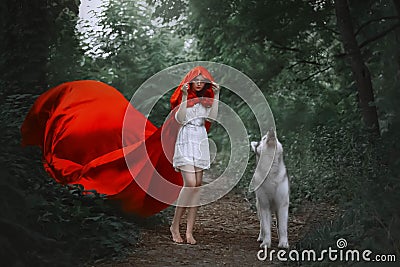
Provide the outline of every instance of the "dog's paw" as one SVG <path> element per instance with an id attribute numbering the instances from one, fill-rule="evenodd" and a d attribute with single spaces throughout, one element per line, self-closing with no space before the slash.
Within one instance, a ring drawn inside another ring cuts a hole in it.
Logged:
<path id="1" fill-rule="evenodd" d="M 271 246 L 271 241 L 267 242 L 269 241 L 264 241 L 260 244 L 260 248 L 264 248 L 266 246 L 268 248 L 272 247 Z"/>
<path id="2" fill-rule="evenodd" d="M 280 241 L 278 245 L 278 248 L 282 248 L 286 249 L 289 248 L 289 244 L 287 240 L 283 240 L 285 241 Z"/>

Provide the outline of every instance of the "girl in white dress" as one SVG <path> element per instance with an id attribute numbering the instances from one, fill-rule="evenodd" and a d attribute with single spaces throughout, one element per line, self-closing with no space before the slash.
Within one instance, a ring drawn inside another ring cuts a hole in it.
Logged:
<path id="1" fill-rule="evenodd" d="M 217 117 L 220 86 L 212 81 L 212 77 L 204 67 L 198 67 L 191 71 L 197 70 L 196 76 L 188 82 L 184 83 L 181 87 L 180 102 L 179 108 L 174 117 L 181 125 L 175 145 L 175 150 L 173 160 L 173 165 L 177 171 L 181 171 L 184 182 L 184 186 L 180 194 L 176 208 L 174 217 L 170 229 L 172 236 L 174 242 L 180 243 L 184 242 L 179 232 L 179 227 L 182 216 L 186 208 L 188 210 L 187 219 L 186 238 L 186 242 L 190 244 L 196 244 L 193 234 L 194 223 L 197 215 L 197 203 L 199 199 L 199 192 L 198 187 L 202 185 L 203 170 L 210 168 L 210 156 L 207 132 L 205 125 L 207 120 L 213 120 Z M 206 99 L 203 94 L 211 88 L 213 93 L 213 98 Z M 188 102 L 188 95 L 193 96 L 194 92 L 198 98 L 194 97 L 195 102 Z M 204 98 L 209 101 L 200 101 Z"/>

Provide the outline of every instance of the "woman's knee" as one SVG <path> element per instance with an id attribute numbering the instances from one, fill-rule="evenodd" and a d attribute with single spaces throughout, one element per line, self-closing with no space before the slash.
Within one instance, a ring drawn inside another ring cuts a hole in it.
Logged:
<path id="1" fill-rule="evenodd" d="M 197 185 L 195 177 L 194 179 L 185 179 L 184 186 L 187 187 L 196 187 Z"/>
<path id="2" fill-rule="evenodd" d="M 195 187 L 196 185 L 196 176 L 194 172 L 183 171 L 181 172 L 184 180 L 184 186 L 187 187 Z"/>

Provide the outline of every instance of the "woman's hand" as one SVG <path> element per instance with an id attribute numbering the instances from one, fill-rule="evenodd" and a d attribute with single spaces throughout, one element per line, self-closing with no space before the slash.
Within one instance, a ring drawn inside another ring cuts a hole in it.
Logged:
<path id="1" fill-rule="evenodd" d="M 214 92 L 215 93 L 219 93 L 220 89 L 220 85 L 214 82 L 212 82 L 212 89 Z"/>
<path id="2" fill-rule="evenodd" d="M 188 83 L 185 83 L 182 87 L 181 89 L 183 96 L 187 96 L 188 95 L 188 91 L 189 87 Z"/>

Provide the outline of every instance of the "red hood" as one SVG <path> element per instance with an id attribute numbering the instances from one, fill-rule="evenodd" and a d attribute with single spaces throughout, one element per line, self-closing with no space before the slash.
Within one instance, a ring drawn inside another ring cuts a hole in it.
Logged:
<path id="1" fill-rule="evenodd" d="M 182 98 L 182 94 L 181 89 L 184 84 L 189 82 L 199 75 L 201 75 L 212 82 L 215 80 L 208 71 L 208 70 L 201 66 L 197 66 L 188 72 L 172 95 L 170 99 L 171 109 L 173 109 L 178 106 L 181 102 Z M 206 91 L 203 98 L 199 98 L 194 90 L 189 89 L 188 94 L 188 101 L 187 106 L 189 107 L 199 102 L 205 106 L 209 108 L 212 104 L 214 96 L 214 93 L 210 85 L 210 87 Z"/>

